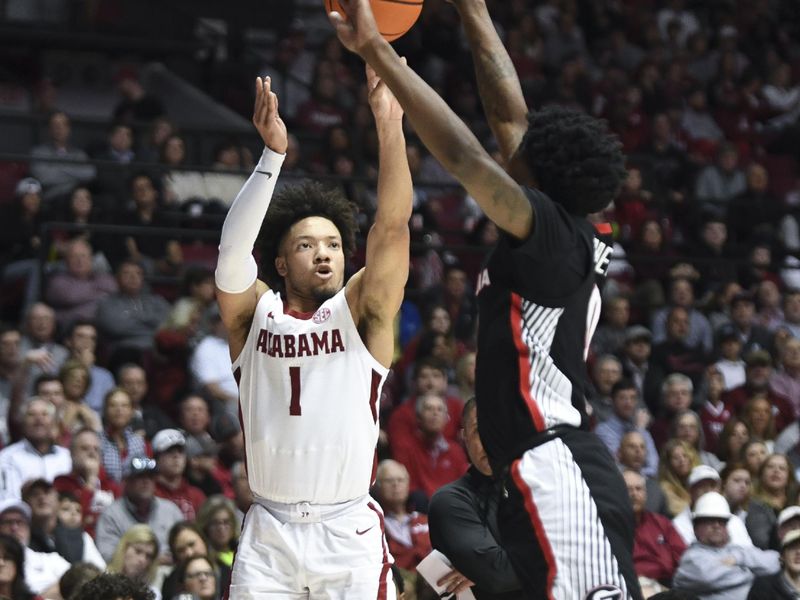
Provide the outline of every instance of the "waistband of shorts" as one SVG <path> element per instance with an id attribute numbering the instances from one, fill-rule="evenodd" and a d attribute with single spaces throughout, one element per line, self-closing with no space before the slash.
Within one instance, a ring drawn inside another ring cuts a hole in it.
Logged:
<path id="1" fill-rule="evenodd" d="M 367 495 L 349 501 L 333 504 L 318 504 L 306 502 L 294 503 L 281 503 L 254 496 L 254 501 L 260 505 L 282 523 L 292 522 L 301 523 L 310 523 L 326 521 L 340 516 L 363 504 Z"/>
<path id="2" fill-rule="evenodd" d="M 549 442 L 563 436 L 580 430 L 574 427 L 567 425 L 557 425 L 550 428 L 534 433 L 515 446 L 510 455 L 501 459 L 497 465 L 492 465 L 493 469 L 496 473 L 507 473 L 512 463 L 523 455 L 526 451 Z"/>

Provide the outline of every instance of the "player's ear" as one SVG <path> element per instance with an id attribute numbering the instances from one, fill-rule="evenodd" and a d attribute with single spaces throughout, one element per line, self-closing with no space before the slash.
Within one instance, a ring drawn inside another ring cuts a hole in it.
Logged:
<path id="1" fill-rule="evenodd" d="M 286 261 L 283 256 L 276 257 L 274 262 L 276 269 L 278 273 L 281 277 L 285 277 L 288 271 L 286 265 Z"/>

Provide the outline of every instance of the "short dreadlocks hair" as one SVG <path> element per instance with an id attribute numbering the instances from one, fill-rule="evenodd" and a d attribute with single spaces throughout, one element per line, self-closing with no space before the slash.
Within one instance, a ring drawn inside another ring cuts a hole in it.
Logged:
<path id="1" fill-rule="evenodd" d="M 528 115 L 528 128 L 518 150 L 533 175 L 540 190 L 567 209 L 569 213 L 582 216 L 602 210 L 613 200 L 626 176 L 625 163 L 619 140 L 607 130 L 602 121 L 576 110 L 554 105 Z"/>
<path id="2" fill-rule="evenodd" d="M 279 252 L 281 243 L 291 227 L 300 220 L 313 216 L 323 217 L 333 222 L 341 235 L 343 250 L 346 258 L 350 258 L 355 250 L 355 238 L 357 227 L 354 205 L 336 188 L 328 188 L 316 182 L 309 181 L 286 188 L 273 198 L 262 226 L 261 235 L 261 265 L 263 277 L 270 286 L 279 289 L 283 287 L 283 281 L 274 264 Z"/>
<path id="3" fill-rule="evenodd" d="M 72 595 L 70 600 L 89 600 L 127 598 L 134 600 L 154 600 L 155 596 L 151 590 L 143 582 L 135 582 L 125 575 L 104 573 L 82 585 L 78 591 Z"/>

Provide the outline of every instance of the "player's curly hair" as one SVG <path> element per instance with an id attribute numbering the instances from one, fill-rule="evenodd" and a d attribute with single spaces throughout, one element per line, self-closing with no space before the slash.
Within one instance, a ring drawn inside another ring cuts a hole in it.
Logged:
<path id="1" fill-rule="evenodd" d="M 261 235 L 261 264 L 262 276 L 270 287 L 281 289 L 283 285 L 282 277 L 278 273 L 274 263 L 284 237 L 295 223 L 307 217 L 318 216 L 331 220 L 339 231 L 342 239 L 342 246 L 346 260 L 350 258 L 355 250 L 355 236 L 357 231 L 356 212 L 355 206 L 338 189 L 326 187 L 317 182 L 307 181 L 300 184 L 285 188 L 273 198 L 262 226 Z"/>
<path id="2" fill-rule="evenodd" d="M 134 600 L 154 600 L 154 594 L 144 583 L 136 582 L 121 574 L 114 574 L 104 573 L 82 585 L 78 591 L 71 596 L 70 600 L 91 600 L 124 598 Z"/>
<path id="3" fill-rule="evenodd" d="M 618 138 L 608 131 L 603 122 L 577 110 L 555 105 L 528 114 L 528 128 L 518 150 L 534 177 L 538 188 L 573 214 L 584 216 L 602 210 L 613 200 L 626 176 L 625 161 Z"/>

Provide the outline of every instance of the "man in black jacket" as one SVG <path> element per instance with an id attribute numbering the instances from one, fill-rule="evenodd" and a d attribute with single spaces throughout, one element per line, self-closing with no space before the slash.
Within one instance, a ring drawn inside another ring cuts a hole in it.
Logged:
<path id="1" fill-rule="evenodd" d="M 755 580 L 748 596 L 748 600 L 795 600 L 800 597 L 800 530 L 792 530 L 785 534 L 781 542 L 781 558 L 782 570 L 772 575 L 759 576 Z"/>
<path id="2" fill-rule="evenodd" d="M 505 551 L 498 543 L 497 509 L 503 484 L 493 478 L 490 465 L 478 433 L 475 401 L 473 397 L 465 404 L 462 415 L 462 432 L 471 466 L 467 473 L 459 479 L 440 488 L 432 497 L 429 508 L 430 537 L 433 547 L 447 556 L 455 568 L 445 579 L 448 591 L 462 591 L 474 583 L 472 590 L 477 600 L 512 600 L 525 598 L 520 584 Z"/>

